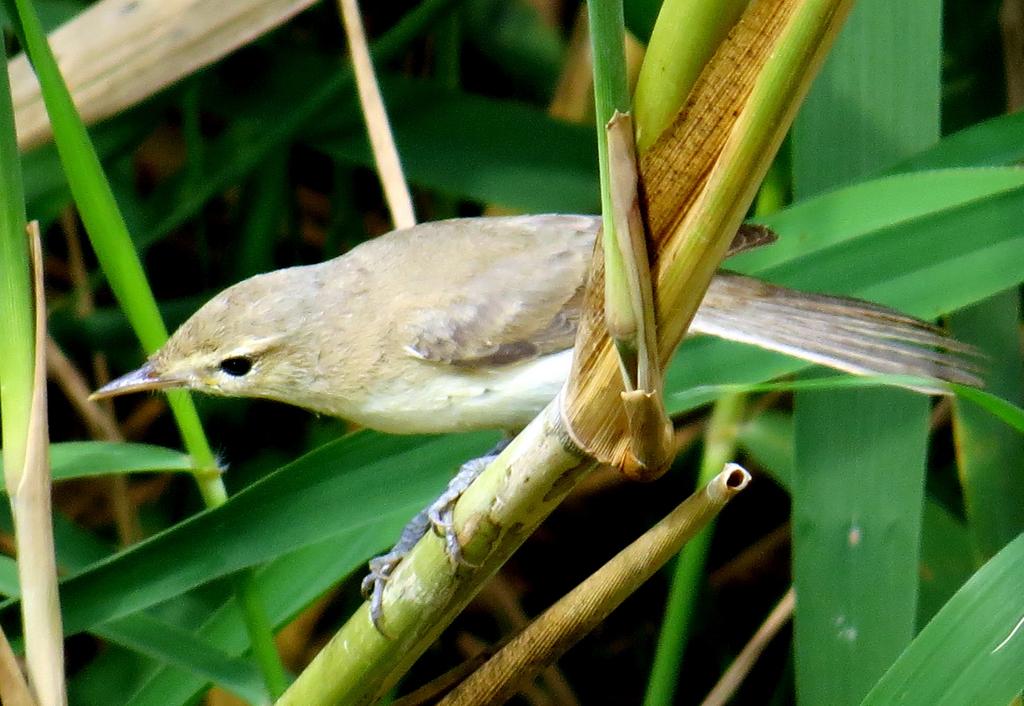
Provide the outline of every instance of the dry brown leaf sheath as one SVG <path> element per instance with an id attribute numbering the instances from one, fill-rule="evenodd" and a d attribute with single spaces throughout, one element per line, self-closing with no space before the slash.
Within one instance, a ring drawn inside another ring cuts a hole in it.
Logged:
<path id="1" fill-rule="evenodd" d="M 797 10 L 810 3 L 806 0 L 755 0 L 706 68 L 676 120 L 639 160 L 650 244 L 661 362 L 666 364 L 682 338 L 717 267 L 723 256 L 790 122 L 799 102 L 851 3 L 846 0 L 817 4 L 824 19 L 813 33 L 793 21 Z M 628 458 L 627 423 L 618 395 L 623 390 L 615 353 L 605 330 L 602 308 L 604 295 L 603 256 L 596 252 L 577 339 L 573 374 L 564 400 L 563 419 L 575 441 L 602 462 L 622 467 Z M 769 58 L 787 41 L 795 43 L 809 69 L 776 79 L 771 85 L 758 85 Z M 775 132 L 749 129 L 751 120 L 769 114 Z"/>

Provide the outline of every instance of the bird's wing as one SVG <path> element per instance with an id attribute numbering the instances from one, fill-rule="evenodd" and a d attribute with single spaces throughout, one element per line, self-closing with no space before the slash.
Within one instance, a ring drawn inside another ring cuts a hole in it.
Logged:
<path id="1" fill-rule="evenodd" d="M 570 348 L 573 344 L 594 238 L 601 222 L 594 216 L 541 216 L 477 219 L 454 223 L 455 227 L 471 227 L 488 231 L 487 248 L 494 248 L 487 266 L 469 276 L 443 306 L 421 310 L 409 326 L 406 350 L 423 359 L 465 366 L 507 364 Z"/>
<path id="2" fill-rule="evenodd" d="M 471 278 L 445 306 L 422 310 L 410 330 L 408 352 L 425 359 L 462 366 L 507 364 L 570 348 L 574 341 L 593 240 L 599 225 L 597 217 L 535 216 L 492 220 L 473 226 L 491 228 L 495 238 L 512 238 L 526 244 L 521 250 L 495 249 L 504 254 Z M 977 369 L 967 355 L 972 351 L 931 325 L 884 307 L 849 298 L 803 293 L 733 273 L 721 272 L 715 276 L 689 330 L 741 342 L 855 374 L 896 374 L 980 385 Z M 732 254 L 775 241 L 774 232 L 757 226 L 743 226 L 728 251 Z"/>
<path id="3" fill-rule="evenodd" d="M 542 215 L 538 216 L 454 220 L 433 225 L 447 230 L 448 236 L 460 228 L 488 231 L 488 244 L 496 247 L 489 266 L 460 287 L 461 294 L 441 307 L 421 311 L 410 327 L 407 351 L 423 359 L 459 365 L 508 364 L 573 347 L 593 241 L 601 225 L 599 216 Z M 777 236 L 765 226 L 742 224 L 728 251 L 729 256 L 774 242 Z M 515 241 L 515 251 L 501 247 Z"/>
<path id="4" fill-rule="evenodd" d="M 855 299 L 800 292 L 732 273 L 720 272 L 715 277 L 690 327 L 690 331 L 753 345 L 854 374 L 892 374 L 951 381 L 980 386 L 982 382 L 977 367 L 971 359 L 974 349 L 951 338 L 935 326 L 884 307 Z"/>

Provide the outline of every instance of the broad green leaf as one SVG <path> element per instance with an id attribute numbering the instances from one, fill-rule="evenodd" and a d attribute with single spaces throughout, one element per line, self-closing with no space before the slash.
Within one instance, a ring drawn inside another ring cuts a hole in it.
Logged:
<path id="1" fill-rule="evenodd" d="M 924 507 L 921 547 L 918 618 L 919 625 L 926 623 L 971 575 L 973 568 L 968 531 L 963 522 L 954 517 L 932 498 L 927 498 Z M 791 414 L 768 409 L 741 426 L 739 438 L 742 448 L 784 487 L 791 489 L 793 476 L 793 418 Z"/>
<path id="2" fill-rule="evenodd" d="M 943 213 L 955 213 L 983 203 L 1001 194 L 1010 194 L 1024 186 L 1024 168 L 1001 168 L 947 169 L 886 176 L 861 182 L 803 200 L 782 211 L 761 220 L 780 234 L 779 240 L 770 246 L 749 251 L 728 260 L 727 268 L 746 273 L 764 272 L 781 265 L 877 232 L 907 228 L 924 219 L 940 218 Z M 907 253 L 900 264 L 912 262 L 914 253 Z"/>
<path id="3" fill-rule="evenodd" d="M 452 436 L 425 440 L 421 437 L 387 437 L 369 432 L 352 435 L 316 450 L 229 499 L 221 508 L 203 512 L 62 582 L 61 589 L 65 629 L 69 635 L 156 604 L 220 576 L 275 559 L 281 555 L 356 528 L 366 528 L 388 519 L 402 524 L 436 495 L 461 463 L 486 449 L 485 439 L 494 440 L 491 434 Z M 376 536 L 378 547 L 394 540 L 389 536 Z"/>
<path id="4" fill-rule="evenodd" d="M 993 118 L 969 127 L 946 137 L 933 147 L 925 150 L 896 165 L 891 171 L 902 172 L 955 167 L 980 166 L 1001 166 L 1020 163 L 1024 158 L 1024 145 L 1020 138 L 1024 125 L 1024 112 L 1017 112 Z"/>
<path id="5" fill-rule="evenodd" d="M 726 395 L 785 391 L 790 392 L 822 391 L 869 388 L 927 386 L 930 380 L 911 376 L 891 375 L 853 376 L 854 375 L 827 375 L 762 383 L 706 385 L 689 388 L 672 395 L 673 402 L 685 409 L 695 408 Z"/>
<path id="6" fill-rule="evenodd" d="M 925 627 L 864 699 L 863 706 L 891 706 L 897 704 L 1007 704 L 1020 693 L 1024 682 L 1021 667 L 1024 662 L 1024 593 L 1020 590 L 1024 582 L 1024 534 L 1001 550 L 967 582 Z"/>
<path id="7" fill-rule="evenodd" d="M 919 550 L 929 408 L 927 398 L 904 391 L 851 390 L 826 393 L 802 392 L 796 396 L 793 532 L 794 580 L 800 604 L 795 620 L 798 698 L 809 703 L 856 703 L 912 639 L 917 612 Z"/>
<path id="8" fill-rule="evenodd" d="M 136 613 L 98 626 L 94 631 L 98 635 L 136 652 L 177 667 L 233 692 L 251 703 L 261 703 L 267 698 L 261 675 L 253 663 L 226 654 L 189 631 L 140 613 Z"/>
<path id="9" fill-rule="evenodd" d="M 190 472 L 193 464 L 187 455 L 168 448 L 145 444 L 95 441 L 53 443 L 50 447 L 51 471 L 54 480 L 64 480 L 110 474 L 122 474 L 138 472 L 178 471 Z"/>
<path id="10" fill-rule="evenodd" d="M 144 614 L 138 613 L 99 626 L 92 631 L 98 636 L 118 645 L 125 646 L 167 664 L 172 664 L 204 677 L 254 703 L 266 700 L 260 675 L 252 664 L 225 654 L 186 630 Z M 16 561 L 0 555 L 0 595 L 20 596 Z"/>
<path id="11" fill-rule="evenodd" d="M 859 390 L 797 393 L 794 399 L 793 554 L 794 587 L 799 598 L 794 619 L 794 635 L 797 699 L 803 703 L 856 704 L 912 638 L 917 611 L 918 563 L 927 454 L 929 400 L 905 390 Z M 896 7 L 884 0 L 862 0 L 856 4 L 793 128 L 794 192 L 798 199 L 861 178 L 938 140 L 940 116 L 941 0 L 929 0 Z"/>
<path id="12" fill-rule="evenodd" d="M 291 621 L 297 613 L 362 563 L 367 555 L 379 548 L 380 537 L 395 537 L 405 519 L 395 518 L 382 519 L 378 524 L 349 531 L 286 555 L 268 565 L 258 573 L 260 592 L 267 606 L 269 619 L 279 628 Z M 185 673 L 169 666 L 154 675 L 127 701 L 127 706 L 164 706 L 191 703 L 208 684 L 198 675 Z M 232 598 L 212 615 L 198 632 L 204 639 L 230 654 L 243 654 L 248 646 L 248 639 Z"/>
<path id="13" fill-rule="evenodd" d="M 969 400 L 983 408 L 991 414 L 1002 420 L 1020 433 L 1024 433 L 1024 409 L 1015 405 L 1011 402 L 986 391 L 958 384 L 951 384 L 950 388 L 954 390 L 960 398 Z"/>
<path id="14" fill-rule="evenodd" d="M 793 129 L 794 188 L 798 196 L 860 179 L 937 143 L 940 134 L 941 4 L 922 2 L 896 7 L 881 0 L 860 0 L 855 6 L 804 103 Z"/>

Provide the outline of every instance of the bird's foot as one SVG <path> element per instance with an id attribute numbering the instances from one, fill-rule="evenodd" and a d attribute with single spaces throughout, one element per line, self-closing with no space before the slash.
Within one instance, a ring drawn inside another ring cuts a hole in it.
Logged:
<path id="1" fill-rule="evenodd" d="M 472 483 L 497 456 L 497 454 L 492 454 L 467 461 L 461 466 L 459 471 L 449 483 L 446 489 L 426 510 L 430 526 L 436 534 L 444 539 L 445 553 L 455 565 L 475 566 L 463 558 L 462 550 L 454 524 L 454 508 L 459 498 Z"/>
<path id="2" fill-rule="evenodd" d="M 487 455 L 464 463 L 457 474 L 449 483 L 445 491 L 429 506 L 418 514 L 405 526 L 397 543 L 388 553 L 370 559 L 368 572 L 361 584 L 362 595 L 370 602 L 370 617 L 377 631 L 385 635 L 382 625 L 383 612 L 382 608 L 383 592 L 394 570 L 420 539 L 431 529 L 444 539 L 445 553 L 455 565 L 473 566 L 462 557 L 462 550 L 454 524 L 454 507 L 461 495 L 508 444 L 507 440 L 501 443 Z"/>
<path id="3" fill-rule="evenodd" d="M 370 617 L 376 629 L 382 634 L 386 634 L 382 626 L 382 602 L 384 589 L 394 570 L 404 557 L 427 531 L 430 524 L 427 510 L 423 510 L 411 519 L 403 529 L 398 541 L 388 553 L 371 558 L 368 564 L 369 572 L 362 580 L 361 591 L 364 598 L 370 601 Z"/>

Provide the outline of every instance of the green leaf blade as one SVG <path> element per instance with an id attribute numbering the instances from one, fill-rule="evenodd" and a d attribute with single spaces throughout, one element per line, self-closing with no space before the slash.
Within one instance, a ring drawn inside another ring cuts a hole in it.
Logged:
<path id="1" fill-rule="evenodd" d="M 863 390 L 797 393 L 794 399 L 793 570 L 797 601 L 794 635 L 797 697 L 801 703 L 856 704 L 912 639 L 917 612 L 918 562 L 928 442 L 929 400 L 902 390 Z M 934 0 L 896 7 L 882 0 L 859 1 L 795 123 L 793 134 L 794 192 L 799 198 L 869 174 L 938 140 L 940 111 L 941 2 Z M 888 287 L 904 278 L 906 258 L 885 241 L 883 229 L 877 233 L 873 257 L 855 260 L 844 246 L 829 249 L 837 279 L 826 290 L 839 293 L 859 285 L 871 300 L 879 294 L 862 283 L 878 274 L 878 287 Z M 943 235 L 929 232 L 931 243 Z"/>
<path id="2" fill-rule="evenodd" d="M 863 706 L 889 706 L 893 704 L 1007 704 L 1020 693 L 1023 682 L 1020 667 L 1024 662 L 1024 601 L 1020 588 L 1024 583 L 1024 536 L 1019 536 L 996 555 L 965 584 L 922 631 L 862 702 Z"/>

